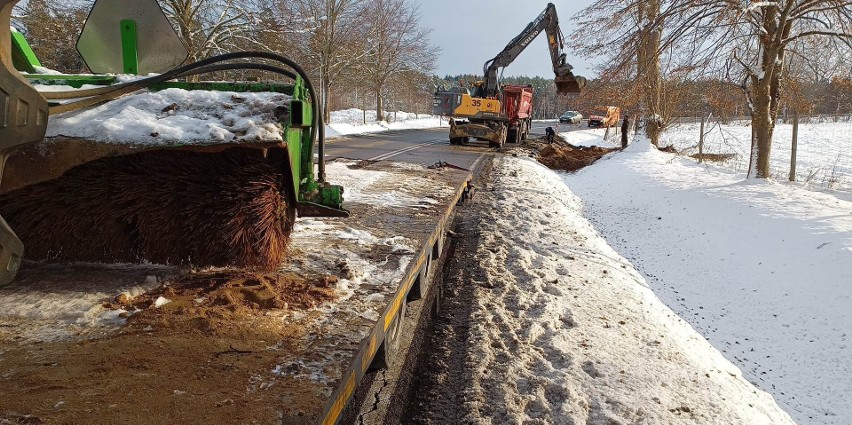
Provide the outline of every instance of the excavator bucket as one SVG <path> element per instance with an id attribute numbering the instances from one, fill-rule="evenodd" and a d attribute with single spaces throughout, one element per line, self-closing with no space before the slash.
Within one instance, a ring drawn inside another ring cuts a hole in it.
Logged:
<path id="1" fill-rule="evenodd" d="M 569 76 L 556 77 L 555 81 L 557 88 L 557 93 L 562 94 L 579 94 L 586 85 L 588 81 L 583 77 L 568 75 Z"/>

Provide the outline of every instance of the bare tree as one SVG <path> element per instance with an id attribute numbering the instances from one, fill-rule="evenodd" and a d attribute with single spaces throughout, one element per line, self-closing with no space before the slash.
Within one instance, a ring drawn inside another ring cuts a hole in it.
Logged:
<path id="1" fill-rule="evenodd" d="M 625 80 L 632 79 L 634 83 L 629 89 L 639 95 L 637 108 L 646 118 L 646 132 L 654 146 L 658 145 L 660 135 L 664 127 L 664 113 L 665 85 L 666 81 L 661 64 L 661 43 L 666 16 L 662 11 L 664 0 L 597 0 L 574 18 L 581 24 L 571 37 L 581 49 L 581 53 L 587 57 L 599 57 L 602 53 L 608 56 L 607 64 L 601 71 L 601 81 L 621 84 Z M 598 34 L 590 38 L 588 34 Z"/>
<path id="2" fill-rule="evenodd" d="M 319 78 L 324 119 L 330 120 L 330 95 L 332 88 L 344 74 L 354 72 L 354 68 L 360 64 L 369 53 L 366 48 L 367 42 L 367 24 L 364 11 L 366 3 L 362 0 L 288 0 L 279 2 L 278 9 L 282 21 L 287 21 L 289 32 L 287 36 L 298 53 Z"/>
<path id="3" fill-rule="evenodd" d="M 77 36 L 85 21 L 91 2 L 29 0 L 25 5 L 17 5 L 14 11 L 13 24 L 25 33 L 30 44 L 37 53 L 44 66 L 63 72 L 81 72 L 87 69 L 82 59 L 77 53 L 75 45 Z"/>
<path id="4" fill-rule="evenodd" d="M 687 59 L 692 65 L 711 69 L 720 68 L 726 78 L 740 87 L 747 98 L 753 129 L 752 157 L 749 177 L 768 178 L 772 138 L 782 99 L 788 54 L 799 53 L 800 41 L 819 37 L 834 42 L 848 50 L 852 44 L 852 0 L 778 0 L 774 1 L 706 0 L 674 0 L 668 18 L 675 22 L 667 30 L 667 43 L 685 45 L 692 49 Z"/>
<path id="5" fill-rule="evenodd" d="M 807 37 L 794 42 L 787 56 L 787 74 L 795 76 L 804 82 L 817 84 L 827 82 L 836 77 L 852 76 L 852 51 L 845 45 L 825 37 Z"/>
<path id="6" fill-rule="evenodd" d="M 419 70 L 423 72 L 429 72 L 433 69 L 438 49 L 429 44 L 428 37 L 431 30 L 421 27 L 417 7 L 406 0 L 372 0 L 367 9 L 370 22 L 367 48 L 369 53 L 364 59 L 364 68 L 370 81 L 376 100 L 377 120 L 384 120 L 384 102 L 383 93 L 388 83 L 394 76 L 410 71 Z"/>
<path id="7" fill-rule="evenodd" d="M 663 129 L 662 102 L 664 83 L 661 70 L 660 58 L 661 40 L 665 19 L 661 14 L 661 0 L 637 1 L 636 5 L 638 18 L 637 47 L 637 81 L 642 93 L 642 110 L 646 115 L 646 133 L 654 146 L 658 146 L 660 135 Z"/>
<path id="8" fill-rule="evenodd" d="M 838 89 L 843 86 L 834 83 L 852 77 L 852 49 L 848 49 L 845 45 L 825 37 L 809 37 L 797 41 L 787 55 L 787 62 L 785 76 L 782 86 L 786 88 L 782 94 L 782 113 L 786 113 L 790 109 L 803 113 L 825 113 L 829 112 L 838 113 L 845 110 L 841 101 L 844 97 L 843 90 Z"/>
<path id="9" fill-rule="evenodd" d="M 657 97 L 664 88 L 664 79 L 658 78 L 657 68 L 664 59 L 668 69 L 708 75 L 716 74 L 737 85 L 746 96 L 754 133 L 750 177 L 768 178 L 772 135 L 781 103 L 789 54 L 804 54 L 803 46 L 811 39 L 823 39 L 848 52 L 852 43 L 852 0 L 778 0 L 772 1 L 742 0 L 625 0 L 616 3 L 600 0 L 584 12 L 588 17 L 573 38 L 584 39 L 597 28 L 603 28 L 612 45 L 590 43 L 585 52 L 589 56 L 607 47 L 614 59 L 608 68 L 611 73 L 629 66 L 632 58 L 636 58 L 639 85 L 645 89 L 644 104 L 649 111 L 660 104 Z"/>
<path id="10" fill-rule="evenodd" d="M 246 1 L 234 0 L 159 0 L 163 9 L 187 47 L 191 61 L 196 61 L 233 50 L 236 45 L 257 44 L 250 35 L 253 22 L 252 9 Z"/>
<path id="11" fill-rule="evenodd" d="M 403 109 L 409 112 L 422 113 L 431 113 L 431 106 L 435 88 L 432 81 L 432 77 L 428 74 L 419 70 L 412 70 L 399 73 L 394 76 L 389 85 L 395 88 L 400 94 L 400 99 L 407 109 Z"/>

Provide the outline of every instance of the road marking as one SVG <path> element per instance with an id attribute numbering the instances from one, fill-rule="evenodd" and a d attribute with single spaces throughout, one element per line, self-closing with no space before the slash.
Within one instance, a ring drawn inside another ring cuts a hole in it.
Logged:
<path id="1" fill-rule="evenodd" d="M 444 141 L 442 140 L 432 140 L 434 141 L 425 142 L 415 145 L 399 149 L 371 158 L 369 159 L 374 161 L 381 160 L 385 160 L 395 156 L 397 156 L 426 146 L 435 145 Z"/>
<path id="2" fill-rule="evenodd" d="M 484 158 L 485 154 L 484 153 L 477 157 L 477 158 L 470 167 L 470 171 L 473 172 L 475 172 L 476 168 L 483 158 Z"/>
<path id="3" fill-rule="evenodd" d="M 443 140 L 435 140 L 426 142 L 403 148 L 380 155 L 374 157 L 369 159 L 371 161 L 377 161 L 384 160 L 418 149 L 422 147 L 434 145 L 445 142 Z"/>

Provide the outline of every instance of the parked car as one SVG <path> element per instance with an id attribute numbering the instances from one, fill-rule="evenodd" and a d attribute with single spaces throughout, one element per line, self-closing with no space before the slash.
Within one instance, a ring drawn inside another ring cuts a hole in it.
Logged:
<path id="1" fill-rule="evenodd" d="M 616 126 L 620 118 L 621 110 L 617 107 L 610 106 L 608 107 L 600 107 L 595 109 L 593 113 L 589 115 L 588 127 L 607 127 Z"/>
<path id="2" fill-rule="evenodd" d="M 567 111 L 559 118 L 559 122 L 562 123 L 580 124 L 583 118 L 582 114 L 576 111 Z"/>

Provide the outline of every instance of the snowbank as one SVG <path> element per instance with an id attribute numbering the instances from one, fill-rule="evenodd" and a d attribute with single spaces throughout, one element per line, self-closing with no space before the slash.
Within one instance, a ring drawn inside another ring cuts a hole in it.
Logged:
<path id="1" fill-rule="evenodd" d="M 482 273 L 473 273 L 472 285 L 478 285 L 472 315 L 467 365 L 473 380 L 464 397 L 468 423 L 627 423 L 776 424 L 793 423 L 768 394 L 758 390 L 741 376 L 740 371 L 655 296 L 632 266 L 609 246 L 581 214 L 581 202 L 568 189 L 557 174 L 530 160 L 507 157 L 496 159 L 491 199 L 485 200 L 480 227 L 480 247 L 475 254 L 475 263 L 482 265 Z"/>
<path id="2" fill-rule="evenodd" d="M 611 138 L 611 140 L 606 140 L 604 137 L 606 133 L 606 128 L 590 128 L 573 131 L 559 133 L 562 137 L 575 146 L 597 146 L 607 148 L 615 148 L 620 147 L 620 138 Z"/>
<path id="3" fill-rule="evenodd" d="M 852 204 L 825 193 L 815 193 L 793 185 L 762 181 L 742 181 L 743 176 L 715 168 L 698 166 L 694 161 L 657 151 L 641 138 L 622 153 L 615 154 L 574 175 L 564 175 L 564 180 L 585 204 L 583 213 L 621 255 L 629 259 L 650 282 L 657 295 L 744 371 L 745 378 L 771 393 L 800 424 L 848 424 L 852 419 L 852 406 L 847 399 L 852 390 L 852 354 L 849 341 L 852 317 Z"/>
<path id="4" fill-rule="evenodd" d="M 385 121 L 376 121 L 376 111 L 366 111 L 366 124 L 365 120 L 365 110 L 353 108 L 345 110 L 331 112 L 331 122 L 326 125 L 326 133 L 328 137 L 379 132 L 390 130 L 419 129 L 449 127 L 448 120 L 440 117 L 399 111 L 394 113 L 385 111 Z"/>

